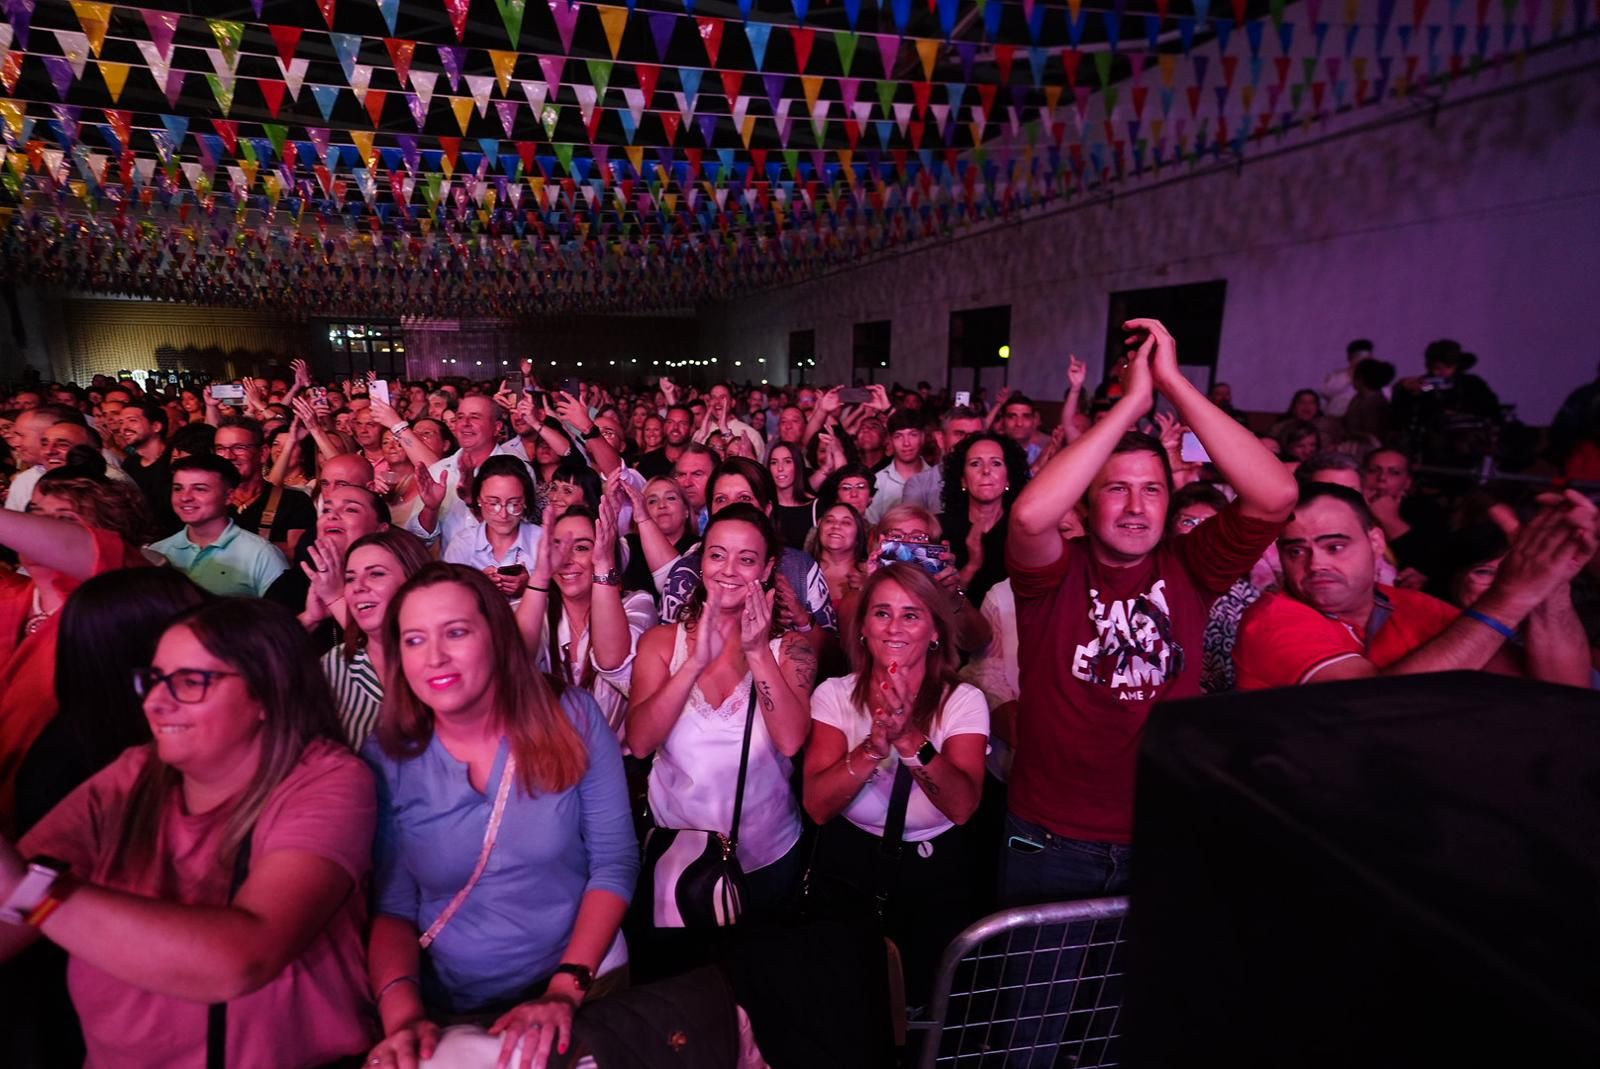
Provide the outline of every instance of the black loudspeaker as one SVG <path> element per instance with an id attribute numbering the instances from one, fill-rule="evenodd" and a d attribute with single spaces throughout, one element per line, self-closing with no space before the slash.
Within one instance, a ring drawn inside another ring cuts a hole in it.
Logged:
<path id="1" fill-rule="evenodd" d="M 1600 1065 L 1600 699 L 1593 692 L 1461 672 L 1195 699 L 1161 706 L 1148 722 L 1139 766 L 1124 1031 L 1125 1064 L 1136 1068 L 1226 1065 L 1230 1067 L 1559 1067 Z"/>

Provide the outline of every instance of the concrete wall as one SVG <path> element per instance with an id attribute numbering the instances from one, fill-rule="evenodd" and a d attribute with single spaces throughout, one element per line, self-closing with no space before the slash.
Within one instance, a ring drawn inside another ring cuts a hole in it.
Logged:
<path id="1" fill-rule="evenodd" d="M 1486 76 L 1481 86 L 1455 86 L 1433 120 L 1419 108 L 1414 118 L 1297 148 L 1292 138 L 1277 155 L 1249 156 L 1243 168 L 1121 190 L 1110 203 L 1077 206 L 793 286 L 702 309 L 701 346 L 728 361 L 741 355 L 783 356 L 790 330 L 816 330 L 817 382 L 849 375 L 853 323 L 892 318 L 890 379 L 945 383 L 950 312 L 996 304 L 1012 305 L 1010 383 L 1038 397 L 1061 397 L 1067 352 L 1085 356 L 1097 378 L 1106 336 L 1110 292 L 1223 278 L 1228 284 L 1217 377 L 1232 382 L 1237 405 L 1252 409 L 1283 409 L 1296 388 L 1316 384 L 1342 360 L 1346 341 L 1369 336 L 1403 374 L 1417 373 L 1427 341 L 1452 336 L 1480 355 L 1480 371 L 1526 422 L 1546 422 L 1570 388 L 1593 377 L 1600 353 L 1594 321 L 1595 279 L 1600 278 L 1600 75 L 1591 48 L 1581 45 L 1548 57 L 1543 77 L 1531 64 L 1524 83 L 1509 88 Z M 1586 62 L 1575 74 L 1551 72 Z"/>

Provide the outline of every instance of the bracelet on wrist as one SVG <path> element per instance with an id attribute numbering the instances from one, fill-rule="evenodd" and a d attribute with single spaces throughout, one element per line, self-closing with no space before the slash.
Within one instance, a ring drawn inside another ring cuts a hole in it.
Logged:
<path id="1" fill-rule="evenodd" d="M 375 1004 L 380 1003 L 385 996 L 398 985 L 405 983 L 409 983 L 416 986 L 420 992 L 421 982 L 420 977 L 411 975 L 401 975 L 390 980 L 379 990 L 374 1000 Z"/>
<path id="2" fill-rule="evenodd" d="M 1467 608 L 1462 611 L 1462 615 L 1486 626 L 1500 634 L 1505 640 L 1515 640 L 1517 635 L 1515 630 L 1499 620 L 1474 608 Z"/>

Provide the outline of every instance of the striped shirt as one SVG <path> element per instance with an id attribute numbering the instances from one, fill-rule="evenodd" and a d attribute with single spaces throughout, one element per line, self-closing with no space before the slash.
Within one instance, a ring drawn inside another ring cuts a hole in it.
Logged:
<path id="1" fill-rule="evenodd" d="M 383 685 L 365 649 L 358 650 L 352 659 L 346 660 L 344 647 L 339 644 L 322 656 L 322 666 L 336 701 L 342 734 L 352 748 L 359 751 L 376 727 L 383 696 Z"/>

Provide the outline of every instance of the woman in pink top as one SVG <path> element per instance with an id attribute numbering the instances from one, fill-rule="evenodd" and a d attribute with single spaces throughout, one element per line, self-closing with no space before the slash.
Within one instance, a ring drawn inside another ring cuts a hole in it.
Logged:
<path id="1" fill-rule="evenodd" d="M 227 598 L 181 616 L 164 630 L 150 667 L 134 674 L 155 741 L 127 752 L 62 801 L 15 847 L 0 837 L 0 961 L 15 954 L 41 934 L 67 950 L 69 988 L 82 1023 L 91 1067 L 199 1069 L 206 1065 L 212 1003 L 227 1003 L 221 1032 L 227 1069 L 307 1069 L 367 1050 L 374 1041 L 362 950 L 366 881 L 375 826 L 375 786 L 368 768 L 339 742 L 333 701 L 304 630 L 287 610 L 263 601 Z M 53 878 L 47 870 L 62 863 L 66 872 Z"/>

